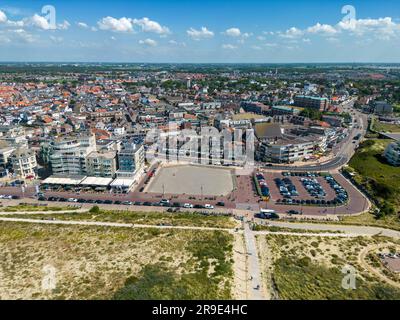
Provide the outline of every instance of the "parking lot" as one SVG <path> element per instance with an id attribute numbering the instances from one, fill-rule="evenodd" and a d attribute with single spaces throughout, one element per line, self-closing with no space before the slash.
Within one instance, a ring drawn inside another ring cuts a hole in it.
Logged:
<path id="1" fill-rule="evenodd" d="M 324 177 L 313 174 L 310 175 L 294 176 L 285 175 L 281 173 L 268 173 L 266 178 L 270 181 L 271 200 L 277 203 L 295 203 L 298 201 L 304 201 L 311 205 L 311 201 L 315 201 L 320 200 L 321 204 L 327 204 L 328 201 L 333 201 L 336 197 L 336 193 L 335 191 Z"/>

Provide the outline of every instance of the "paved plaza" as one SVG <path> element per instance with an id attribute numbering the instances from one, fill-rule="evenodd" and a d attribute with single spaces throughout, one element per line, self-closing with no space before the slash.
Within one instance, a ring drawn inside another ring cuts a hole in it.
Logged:
<path id="1" fill-rule="evenodd" d="M 183 166 L 179 166 L 163 167 L 152 181 L 146 191 L 151 193 L 174 194 L 181 194 L 202 196 L 225 196 L 231 193 L 234 189 L 234 177 L 231 170 L 227 169 L 202 166 L 197 166 L 185 165 Z"/>

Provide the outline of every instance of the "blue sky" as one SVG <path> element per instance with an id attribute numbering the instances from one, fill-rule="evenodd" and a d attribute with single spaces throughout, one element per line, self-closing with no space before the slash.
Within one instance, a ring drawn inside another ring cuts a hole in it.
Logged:
<path id="1" fill-rule="evenodd" d="M 229 1 L 215 0 L 124 1 L 120 0 L 106 1 L 68 1 L 6 0 L 0 2 L 0 61 L 44 61 L 121 62 L 252 62 L 265 63 L 298 62 L 400 62 L 400 0 L 325 1 L 303 1 L 233 0 Z M 54 22 L 41 8 L 46 5 L 53 5 L 56 14 Z M 352 6 L 342 13 L 344 5 Z"/>

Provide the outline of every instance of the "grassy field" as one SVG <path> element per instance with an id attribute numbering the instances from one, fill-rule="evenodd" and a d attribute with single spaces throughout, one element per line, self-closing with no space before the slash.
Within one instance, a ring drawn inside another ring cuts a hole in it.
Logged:
<path id="1" fill-rule="evenodd" d="M 396 230 L 400 231 L 400 221 L 396 215 L 390 215 L 377 218 L 374 214 L 370 213 L 364 213 L 358 216 L 349 216 L 343 217 L 343 220 L 339 223 L 344 224 L 355 225 L 370 226 L 374 226 L 379 227 Z"/>
<path id="2" fill-rule="evenodd" d="M 400 210 L 400 167 L 394 167 L 386 163 L 382 155 L 386 147 L 392 140 L 367 140 L 361 144 L 360 148 L 351 160 L 349 164 L 350 170 L 355 173 L 354 179 L 361 185 L 377 200 L 381 203 L 381 209 L 384 209 L 385 205 L 392 207 L 393 214 L 394 213 Z"/>
<path id="3" fill-rule="evenodd" d="M 87 213 L 78 213 L 48 214 L 36 214 L 16 215 L 14 217 L 35 219 L 52 218 L 59 220 L 74 220 L 110 222 L 144 224 L 151 225 L 166 224 L 174 226 L 191 226 L 204 227 L 227 228 L 233 228 L 238 224 L 232 217 L 226 216 L 206 216 L 196 213 L 181 213 L 147 212 L 117 211 L 108 211 L 102 210 L 97 213 L 85 212 Z M 6 217 L 13 217 L 13 215 L 9 215 Z"/>
<path id="4" fill-rule="evenodd" d="M 43 206 L 36 205 L 38 206 L 32 205 L 20 205 L 16 206 L 0 207 L 0 212 L 36 212 L 41 211 L 48 212 L 55 211 L 53 212 L 62 211 L 72 211 L 78 209 L 75 207 L 69 206 L 61 207 L 47 206 L 41 205 Z"/>
<path id="5" fill-rule="evenodd" d="M 263 277 L 266 285 L 276 298 L 286 300 L 330 300 L 334 299 L 345 300 L 359 299 L 376 300 L 400 299 L 400 289 L 391 286 L 379 279 L 360 265 L 359 260 L 359 255 L 362 249 L 372 244 L 385 244 L 389 247 L 397 244 L 384 238 L 323 238 L 317 236 L 308 238 L 293 236 L 269 235 L 265 236 L 256 236 L 260 252 L 263 275 L 270 273 L 270 277 Z M 354 267 L 356 271 L 356 290 L 347 290 L 342 287 L 342 281 L 345 275 L 341 269 L 347 265 Z M 267 265 L 272 263 L 271 269 L 267 269 Z"/>
<path id="6" fill-rule="evenodd" d="M 395 133 L 400 132 L 400 125 L 385 123 L 375 120 L 373 128 L 374 131 L 379 132 L 386 132 Z"/>
<path id="7" fill-rule="evenodd" d="M 0 299 L 221 299 L 228 299 L 232 297 L 232 250 L 233 236 L 227 232 L 219 231 L 161 230 L 152 229 L 140 230 L 116 228 L 72 226 L 36 225 L 31 224 L 0 222 Z M 42 290 L 42 282 L 45 278 L 44 267 L 49 265 L 56 270 L 56 288 L 51 290 Z"/>

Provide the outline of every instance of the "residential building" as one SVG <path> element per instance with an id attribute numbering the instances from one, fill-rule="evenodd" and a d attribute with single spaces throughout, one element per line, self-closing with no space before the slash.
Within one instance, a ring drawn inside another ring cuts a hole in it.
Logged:
<path id="1" fill-rule="evenodd" d="M 132 178 L 136 176 L 136 173 L 144 167 L 145 157 L 144 146 L 130 142 L 123 144 L 122 149 L 118 153 L 118 166 L 117 177 L 130 177 Z"/>
<path id="2" fill-rule="evenodd" d="M 271 111 L 272 115 L 299 115 L 302 110 L 301 108 L 297 108 L 292 106 L 272 106 Z"/>
<path id="3" fill-rule="evenodd" d="M 385 101 L 376 101 L 373 103 L 374 113 L 377 114 L 381 115 L 385 114 L 389 114 L 393 113 L 393 106 L 389 104 Z"/>
<path id="4" fill-rule="evenodd" d="M 400 140 L 389 144 L 384 153 L 384 156 L 388 162 L 390 164 L 394 166 L 400 166 Z"/>
<path id="5" fill-rule="evenodd" d="M 296 96 L 294 99 L 294 105 L 298 107 L 309 108 L 323 111 L 327 109 L 329 105 L 329 101 L 327 98 L 308 96 L 303 96 L 299 95 L 301 96 Z"/>
<path id="6" fill-rule="evenodd" d="M 96 150 L 96 141 L 94 135 L 87 135 L 77 135 L 73 136 L 71 135 L 59 137 L 50 143 L 50 145 L 44 147 L 45 153 L 49 156 L 48 160 L 50 164 L 54 175 L 85 175 L 87 172 L 86 163 L 86 159 L 88 155 Z"/>
<path id="7" fill-rule="evenodd" d="M 98 152 L 96 151 L 89 154 L 86 159 L 86 171 L 88 176 L 99 177 L 107 177 L 111 178 L 115 177 L 117 169 L 117 155 L 116 151 Z"/>
<path id="8" fill-rule="evenodd" d="M 35 178 L 36 176 L 37 168 L 36 153 L 32 150 L 22 148 L 17 150 L 10 156 L 10 161 L 15 175 L 21 178 L 30 178 L 28 177 Z"/>

